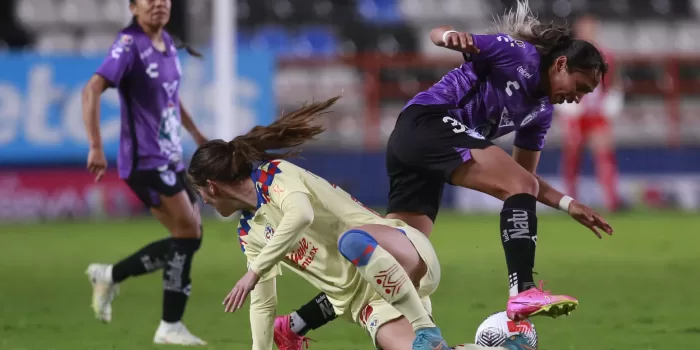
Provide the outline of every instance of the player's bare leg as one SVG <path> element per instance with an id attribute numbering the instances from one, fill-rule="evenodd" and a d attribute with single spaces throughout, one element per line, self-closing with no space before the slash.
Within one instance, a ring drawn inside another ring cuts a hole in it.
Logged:
<path id="1" fill-rule="evenodd" d="M 351 229 L 340 236 L 338 243 L 338 249 L 344 257 L 355 265 L 360 273 L 386 301 L 399 311 L 409 322 L 416 335 L 412 342 L 413 350 L 432 350 L 449 349 L 440 332 L 423 305 L 418 291 L 414 286 L 419 286 L 423 277 L 428 272 L 428 268 L 411 241 L 404 233 L 392 227 L 381 225 L 364 225 Z M 438 281 L 440 276 L 433 276 Z"/>
<path id="2" fill-rule="evenodd" d="M 506 310 L 510 319 L 520 319 L 535 315 L 545 315 L 553 317 L 569 313 L 578 306 L 578 300 L 564 295 L 553 295 L 535 287 L 533 272 L 537 239 L 537 224 L 536 207 L 539 190 L 539 182 L 535 176 L 516 162 L 499 147 L 491 146 L 484 149 L 474 149 L 470 151 L 472 157 L 453 172 L 451 178 L 451 184 L 480 191 L 505 201 L 500 215 L 501 219 L 499 235 L 502 241 L 509 275 L 510 295 Z"/>
<path id="3" fill-rule="evenodd" d="M 412 349 L 413 340 L 415 339 L 416 335 L 410 322 L 404 317 L 391 321 L 383 325 L 377 330 L 376 339 L 377 345 L 384 350 L 405 350 Z"/>
<path id="4" fill-rule="evenodd" d="M 429 237 L 433 230 L 434 222 L 426 215 L 420 213 L 400 212 L 393 213 L 386 214 L 386 219 L 397 219 L 402 221 L 421 232 L 427 237 Z"/>

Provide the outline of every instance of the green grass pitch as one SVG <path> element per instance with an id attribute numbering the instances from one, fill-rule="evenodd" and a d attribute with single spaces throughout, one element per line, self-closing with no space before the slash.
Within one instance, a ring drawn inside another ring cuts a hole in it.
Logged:
<path id="1" fill-rule="evenodd" d="M 533 318 L 540 337 L 541 350 L 623 349 L 700 349 L 700 300 L 697 293 L 700 288 L 700 216 L 688 214 L 637 213 L 609 218 L 616 230 L 615 236 L 599 240 L 593 234 L 562 215 L 542 215 L 539 222 L 538 277 L 549 282 L 548 289 L 580 298 L 580 308 L 570 316 L 557 319 Z M 0 349 L 71 349 L 119 349 L 132 350 L 158 348 L 150 344 L 160 316 L 161 294 L 159 274 L 126 281 L 114 305 L 113 323 L 105 325 L 95 321 L 89 307 L 90 287 L 83 273 L 89 262 L 112 262 L 150 241 L 165 235 L 164 230 L 153 220 L 147 218 L 122 222 L 82 222 L 0 226 Z M 433 299 L 436 320 L 450 343 L 471 342 L 477 325 L 489 314 L 504 309 L 507 293 L 507 276 L 499 237 L 497 217 L 442 214 L 431 239 L 441 260 L 443 275 L 442 284 Z M 206 221 L 204 244 L 194 262 L 193 289 L 185 320 L 191 331 L 209 342 L 208 349 L 251 349 L 247 309 L 235 315 L 222 313 L 221 301 L 245 270 L 244 258 L 238 246 L 233 223 Z M 318 341 L 311 344 L 311 350 L 372 349 L 369 340 L 358 326 L 342 321 L 335 321 L 324 328 L 309 335 Z M 292 273 L 286 273 L 278 283 L 280 300 L 278 313 L 287 313 L 318 293 Z"/>

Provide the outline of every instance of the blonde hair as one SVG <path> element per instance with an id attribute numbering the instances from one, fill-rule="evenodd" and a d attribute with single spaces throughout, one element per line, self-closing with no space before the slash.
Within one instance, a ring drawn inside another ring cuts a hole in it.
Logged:
<path id="1" fill-rule="evenodd" d="M 516 8 L 511 8 L 506 11 L 503 16 L 496 16 L 494 19 L 494 24 L 490 30 L 491 34 L 497 34 L 501 33 L 509 35 L 514 39 L 524 41 L 529 43 L 536 47 L 537 51 L 544 55 L 550 54 L 555 48 L 568 45 L 572 42 L 571 33 L 571 29 L 565 25 L 557 25 L 553 23 L 541 23 L 531 11 L 527 0 L 517 0 Z"/>

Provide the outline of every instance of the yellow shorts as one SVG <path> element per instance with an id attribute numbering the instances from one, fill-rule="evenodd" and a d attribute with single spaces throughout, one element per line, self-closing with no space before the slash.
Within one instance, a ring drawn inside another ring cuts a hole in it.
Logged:
<path id="1" fill-rule="evenodd" d="M 416 250 L 426 264 L 428 270 L 425 276 L 421 280 L 418 292 L 424 307 L 428 313 L 432 318 L 432 307 L 430 299 L 430 295 L 434 293 L 440 281 L 440 266 L 435 252 L 427 237 L 417 230 L 409 226 L 398 226 L 396 228 L 405 233 L 407 237 L 411 240 Z M 379 329 L 384 325 L 403 316 L 400 312 L 387 302 L 377 293 L 373 293 L 369 299 L 365 302 L 357 320 L 362 327 L 367 331 L 370 336 L 375 347 L 380 348 L 376 342 L 376 336 Z"/>

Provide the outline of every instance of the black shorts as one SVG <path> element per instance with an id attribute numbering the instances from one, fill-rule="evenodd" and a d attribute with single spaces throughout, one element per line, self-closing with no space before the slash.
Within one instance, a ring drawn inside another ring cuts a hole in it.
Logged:
<path id="1" fill-rule="evenodd" d="M 399 117 L 387 144 L 386 161 L 387 172 L 390 179 L 389 203 L 387 213 L 406 212 L 425 214 L 435 222 L 442 196 L 444 184 L 450 182 L 452 172 L 463 163 L 470 159 L 469 149 L 484 149 L 494 144 L 450 117 L 448 113 L 450 106 L 433 106 L 413 105 L 406 108 Z"/>
<path id="2" fill-rule="evenodd" d="M 191 203 L 195 203 L 198 199 L 197 195 L 187 184 L 184 171 L 176 172 L 170 170 L 160 171 L 155 169 L 153 170 L 133 170 L 126 182 L 131 189 L 144 204 L 147 208 L 156 208 L 160 206 L 160 196 L 171 197 L 178 194 L 183 191 L 186 191 Z"/>

